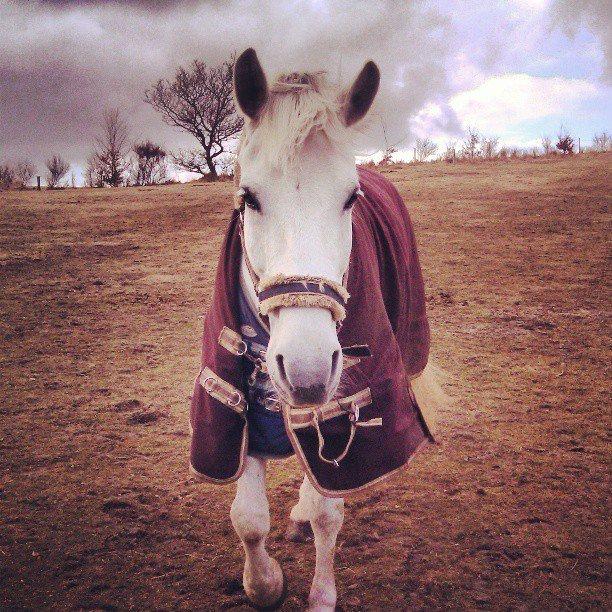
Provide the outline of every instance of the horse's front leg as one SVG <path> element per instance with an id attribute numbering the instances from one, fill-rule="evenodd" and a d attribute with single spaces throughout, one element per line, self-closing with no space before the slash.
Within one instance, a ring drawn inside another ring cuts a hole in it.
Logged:
<path id="1" fill-rule="evenodd" d="M 309 611 L 314 612 L 330 612 L 335 609 L 337 596 L 334 574 L 334 557 L 337 536 L 342 526 L 344 515 L 344 500 L 337 498 L 327 498 L 317 492 L 305 476 L 300 491 L 300 500 L 292 512 L 291 519 L 297 522 L 302 522 L 307 516 L 313 529 L 316 551 L 316 559 L 315 572 L 309 595 Z"/>
<path id="2" fill-rule="evenodd" d="M 275 606 L 284 596 L 284 577 L 280 566 L 276 560 L 269 556 L 265 548 L 265 541 L 270 529 L 269 507 L 265 489 L 265 460 L 247 455 L 244 472 L 237 482 L 237 492 L 230 511 L 231 521 L 243 545 L 245 552 L 245 562 L 243 576 L 243 585 L 248 598 L 258 607 Z"/>

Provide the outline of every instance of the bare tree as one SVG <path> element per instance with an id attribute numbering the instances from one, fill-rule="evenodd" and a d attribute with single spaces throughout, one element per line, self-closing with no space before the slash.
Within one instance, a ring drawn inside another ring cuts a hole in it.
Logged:
<path id="1" fill-rule="evenodd" d="M 8 189 L 11 187 L 15 177 L 15 171 L 13 167 L 8 164 L 0 164 L 0 188 L 4 189 Z"/>
<path id="2" fill-rule="evenodd" d="M 164 121 L 193 135 L 201 145 L 202 149 L 182 152 L 174 156 L 175 163 L 189 171 L 205 174 L 209 173 L 214 180 L 218 175 L 215 160 L 226 151 L 229 141 L 239 133 L 243 125 L 243 120 L 236 112 L 233 97 L 232 72 L 235 59 L 233 55 L 229 60 L 211 68 L 200 60 L 196 60 L 187 68 L 179 67 L 172 81 L 160 80 L 145 92 L 145 100 L 161 113 Z"/>
<path id="3" fill-rule="evenodd" d="M 388 146 L 385 150 L 381 159 L 378 163 L 378 165 L 383 166 L 389 165 L 395 162 L 393 160 L 393 154 L 397 153 L 397 149 L 392 146 Z"/>
<path id="4" fill-rule="evenodd" d="M 102 132 L 96 139 L 96 147 L 87 164 L 91 167 L 96 187 L 99 183 L 106 184 L 112 187 L 117 187 L 125 183 L 125 174 L 129 165 L 126 157 L 128 152 L 128 128 L 118 109 L 104 111 L 102 125 Z"/>
<path id="5" fill-rule="evenodd" d="M 94 187 L 99 188 L 103 187 L 105 183 L 104 176 L 104 168 L 95 152 L 88 157 L 85 173 L 85 185 L 88 187 Z"/>
<path id="6" fill-rule="evenodd" d="M 463 141 L 461 153 L 463 158 L 473 160 L 477 158 L 479 154 L 478 146 L 481 138 L 479 134 L 474 127 L 469 127 L 467 131 L 467 136 Z"/>
<path id="7" fill-rule="evenodd" d="M 60 182 L 70 169 L 70 164 L 58 155 L 55 155 L 46 162 L 46 167 L 48 171 L 47 178 L 47 184 L 50 189 L 56 188 Z"/>
<path id="8" fill-rule="evenodd" d="M 15 169 L 15 178 L 20 188 L 24 189 L 32 179 L 34 172 L 34 167 L 32 163 L 27 160 L 22 160 L 16 164 Z"/>
<path id="9" fill-rule="evenodd" d="M 430 138 L 426 137 L 424 138 L 417 138 L 415 144 L 415 157 L 416 161 L 423 162 L 427 160 L 431 156 L 435 154 L 438 149 L 438 145 L 433 142 Z"/>
<path id="10" fill-rule="evenodd" d="M 160 146 L 148 140 L 133 145 L 133 151 L 136 157 L 133 175 L 135 185 L 147 185 L 158 184 L 166 179 L 167 170 L 166 159 L 166 151 Z"/>
<path id="11" fill-rule="evenodd" d="M 443 155 L 443 159 L 448 163 L 452 163 L 456 161 L 457 155 L 457 141 L 453 139 L 447 142 Z"/>
<path id="12" fill-rule="evenodd" d="M 237 156 L 235 153 L 227 153 L 219 157 L 216 164 L 220 175 L 223 175 L 231 177 L 234 175 L 234 170 L 236 162 Z"/>
<path id="13" fill-rule="evenodd" d="M 569 154 L 573 153 L 574 149 L 574 139 L 564 127 L 563 125 L 562 125 L 557 136 L 556 148 L 560 150 L 564 154 Z"/>
<path id="14" fill-rule="evenodd" d="M 490 160 L 496 158 L 499 144 L 499 137 L 482 137 L 480 150 L 483 157 Z"/>
<path id="15" fill-rule="evenodd" d="M 550 136 L 546 135 L 543 135 L 541 141 L 542 146 L 544 153 L 544 155 L 549 155 L 553 153 L 554 152 L 554 148 Z"/>
<path id="16" fill-rule="evenodd" d="M 612 138 L 607 132 L 603 131 L 600 134 L 596 133 L 593 138 L 593 149 L 598 152 L 604 152 L 609 151 L 612 147 Z"/>

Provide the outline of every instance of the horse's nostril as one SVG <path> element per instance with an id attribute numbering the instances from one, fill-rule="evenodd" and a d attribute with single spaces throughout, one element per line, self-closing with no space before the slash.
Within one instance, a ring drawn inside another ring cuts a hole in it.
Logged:
<path id="1" fill-rule="evenodd" d="M 335 350 L 332 355 L 332 359 L 331 370 L 330 379 L 331 381 L 334 377 L 340 360 L 340 352 L 339 350 Z"/>
<path id="2" fill-rule="evenodd" d="M 276 357 L 277 366 L 279 371 L 279 374 L 284 383 L 290 388 L 293 388 L 289 381 L 286 372 L 284 364 L 284 359 L 282 354 L 278 354 Z"/>

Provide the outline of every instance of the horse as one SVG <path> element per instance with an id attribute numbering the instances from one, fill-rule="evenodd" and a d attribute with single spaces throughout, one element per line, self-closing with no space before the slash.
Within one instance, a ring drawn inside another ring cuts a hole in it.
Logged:
<path id="1" fill-rule="evenodd" d="M 344 517 L 344 496 L 377 483 L 405 465 L 415 452 L 433 441 L 431 411 L 440 401 L 440 391 L 428 367 L 429 337 L 422 277 L 411 223 L 405 205 L 390 182 L 372 171 L 356 168 L 354 138 L 376 95 L 381 75 L 375 63 L 368 60 L 349 89 L 341 90 L 329 84 L 323 72 L 281 74 L 270 85 L 254 49 L 247 49 L 236 59 L 233 78 L 236 105 L 245 120 L 235 170 L 236 206 L 220 255 L 213 301 L 205 319 L 202 368 L 196 380 L 191 407 L 191 472 L 201 480 L 218 483 L 238 482 L 229 517 L 244 547 L 243 589 L 254 607 L 267 610 L 280 606 L 288 589 L 281 566 L 265 549 L 271 522 L 265 488 L 266 464 L 295 453 L 304 472 L 298 500 L 291 510 L 286 535 L 294 543 L 314 538 L 316 562 L 308 603 L 310 611 L 335 610 L 337 595 L 334 573 L 335 545 Z"/>

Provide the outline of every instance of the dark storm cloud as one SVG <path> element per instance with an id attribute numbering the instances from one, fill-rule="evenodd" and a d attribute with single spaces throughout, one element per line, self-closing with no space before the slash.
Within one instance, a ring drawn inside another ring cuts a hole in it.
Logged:
<path id="1" fill-rule="evenodd" d="M 105 0 L 102 2 L 99 0 L 38 0 L 39 4 L 63 9 L 70 8 L 92 6 L 104 4 L 109 5 L 114 4 L 114 5 L 134 7 L 150 10 L 166 10 L 174 8 L 178 5 L 196 4 L 198 0 Z"/>
<path id="2" fill-rule="evenodd" d="M 367 58 L 378 62 L 384 79 L 370 119 L 369 144 L 379 147 L 400 141 L 403 146 L 411 145 L 410 119 L 427 103 L 438 102 L 441 113 L 431 125 L 450 134 L 459 132 L 458 120 L 445 101 L 457 86 L 456 57 L 481 47 L 480 42 L 458 37 L 453 21 L 463 3 L 377 0 L 297 0 L 278 2 L 270 0 L 184 1 L 134 0 L 130 1 L 58 0 L 9 2 L 0 3 L 0 161 L 25 157 L 33 158 L 41 172 L 44 158 L 59 152 L 75 164 L 83 164 L 88 155 L 104 108 L 119 107 L 128 120 L 132 139 L 151 138 L 170 148 L 194 146 L 196 141 L 169 126 L 143 101 L 145 89 L 161 77 L 170 77 L 178 65 L 184 65 L 197 57 L 212 65 L 249 46 L 255 47 L 267 72 L 301 69 L 326 69 L 332 79 L 347 85 Z"/>
<path id="3" fill-rule="evenodd" d="M 132 138 L 152 137 L 171 147 L 192 145 L 188 137 L 163 124 L 159 116 L 143 102 L 144 92 L 157 78 L 171 76 L 176 67 L 197 57 L 214 64 L 251 45 L 256 48 L 268 73 L 292 69 L 328 69 L 332 78 L 347 83 L 369 57 L 380 63 L 383 74 L 383 87 L 371 122 L 378 145 L 382 143 L 382 125 L 390 142 L 408 135 L 408 118 L 427 100 L 437 96 L 445 89 L 444 57 L 448 54 L 449 20 L 420 5 L 388 2 L 229 2 L 145 2 L 48 1 L 44 2 L 10 2 L 0 7 L 0 37 L 3 41 L 0 68 L 3 83 L 0 101 L 2 158 L 33 157 L 39 165 L 45 157 L 56 151 L 81 164 L 88 154 L 103 109 L 118 106 L 129 119 Z"/>

